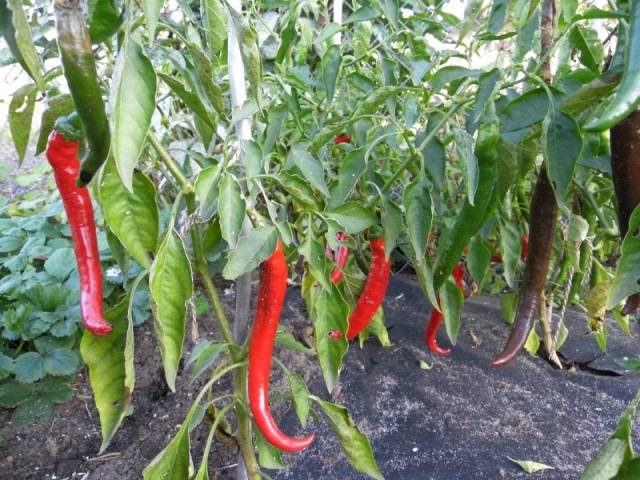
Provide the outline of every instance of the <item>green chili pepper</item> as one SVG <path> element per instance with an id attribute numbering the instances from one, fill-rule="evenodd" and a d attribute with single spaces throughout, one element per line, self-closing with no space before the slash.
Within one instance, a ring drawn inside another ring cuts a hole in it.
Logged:
<path id="1" fill-rule="evenodd" d="M 500 140 L 499 126 L 497 122 L 492 121 L 481 124 L 478 129 L 478 134 L 475 147 L 475 154 L 478 160 L 478 184 L 473 205 L 466 200 L 453 227 L 448 233 L 442 244 L 444 248 L 436 261 L 434 269 L 434 288 L 439 290 L 459 260 L 470 239 L 479 231 L 495 209 L 498 203 L 499 194 L 498 181 L 498 148 Z"/>
<path id="2" fill-rule="evenodd" d="M 625 65 L 622 80 L 611 102 L 600 116 L 587 124 L 584 128 L 589 131 L 599 131 L 609 129 L 632 113 L 640 104 L 640 0 L 631 0 L 631 17 L 625 50 Z"/>
<path id="3" fill-rule="evenodd" d="M 106 160 L 110 150 L 110 135 L 108 122 L 98 80 L 89 32 L 82 14 L 79 0 L 55 0 L 54 9 L 56 17 L 57 39 L 64 72 L 75 107 L 82 123 L 89 147 L 82 161 L 77 183 L 80 187 L 89 183 L 96 172 Z"/>

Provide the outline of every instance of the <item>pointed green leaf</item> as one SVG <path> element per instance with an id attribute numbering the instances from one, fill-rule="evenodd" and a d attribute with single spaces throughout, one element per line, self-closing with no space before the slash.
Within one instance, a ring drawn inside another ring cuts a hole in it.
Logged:
<path id="1" fill-rule="evenodd" d="M 431 227 L 432 213 L 431 200 L 428 187 L 426 183 L 422 177 L 416 177 L 416 179 L 406 187 L 403 198 L 405 210 L 405 219 L 407 226 L 407 230 L 416 261 L 422 262 L 426 252 L 428 235 Z"/>
<path id="2" fill-rule="evenodd" d="M 456 345 L 457 340 L 460 330 L 462 306 L 464 302 L 463 294 L 455 284 L 448 279 L 440 289 L 440 304 L 444 318 L 447 335 L 452 344 Z"/>
<path id="3" fill-rule="evenodd" d="M 153 44 L 155 32 L 162 7 L 164 3 L 164 0 L 143 0 L 143 7 L 145 16 L 147 20 L 147 24 L 149 32 L 149 38 L 150 44 Z"/>
<path id="4" fill-rule="evenodd" d="M 223 276 L 227 279 L 234 279 L 243 274 L 254 270 L 275 251 L 277 236 L 277 232 L 276 228 L 272 226 L 265 227 L 253 230 L 247 235 L 240 238 L 235 249 L 230 251 L 227 263 L 223 271 Z"/>
<path id="5" fill-rule="evenodd" d="M 631 216 L 629 222 L 628 232 L 624 238 L 622 245 L 622 254 L 619 260 L 616 272 L 607 302 L 606 308 L 610 310 L 630 295 L 640 292 L 640 207 L 636 207 Z"/>
<path id="6" fill-rule="evenodd" d="M 221 51 L 227 36 L 227 18 L 225 10 L 221 1 L 219 0 L 202 0 L 203 10 L 206 22 L 205 23 L 206 32 L 210 50 L 213 55 L 217 55 Z"/>
<path id="7" fill-rule="evenodd" d="M 294 401 L 294 405 L 298 418 L 303 426 L 306 426 L 310 408 L 309 392 L 303 378 L 294 372 L 288 371 L 287 373 L 292 396 Z"/>
<path id="8" fill-rule="evenodd" d="M 364 146 L 350 151 L 340 162 L 337 181 L 331 188 L 330 197 L 328 204 L 328 208 L 334 208 L 339 206 L 347 200 L 361 176 L 366 171 L 366 162 L 364 157 L 365 151 Z"/>
<path id="9" fill-rule="evenodd" d="M 331 103 L 334 96 L 337 80 L 343 56 L 339 45 L 331 45 L 323 55 L 321 67 L 323 83 L 327 97 L 327 101 Z"/>
<path id="10" fill-rule="evenodd" d="M 102 443 L 100 449 L 100 453 L 106 449 L 123 420 L 130 412 L 129 408 L 135 383 L 135 376 L 133 359 L 134 349 L 133 324 L 126 311 L 131 298 L 127 297 L 110 310 L 105 313 L 105 319 L 110 322 L 113 328 L 109 335 L 103 336 L 96 336 L 85 330 L 80 345 L 81 355 L 89 370 L 89 379 L 93 393 L 95 405 L 98 411 L 102 433 Z"/>
<path id="11" fill-rule="evenodd" d="M 222 237 L 226 240 L 231 249 L 235 248 L 241 231 L 245 216 L 245 203 L 241 195 L 239 183 L 229 174 L 223 176 L 220 186 L 220 191 L 218 201 L 219 219 Z"/>
<path id="12" fill-rule="evenodd" d="M 385 480 L 378 467 L 374 457 L 371 445 L 367 437 L 355 425 L 346 408 L 327 402 L 316 397 L 313 398 L 323 410 L 333 431 L 336 436 L 345 455 L 355 470 L 377 480 Z"/>
<path id="13" fill-rule="evenodd" d="M 17 90 L 14 94 L 9 105 L 9 125 L 14 144 L 18 155 L 19 164 L 21 164 L 24 158 L 29 140 L 35 104 L 37 90 L 35 85 L 26 85 Z"/>
<path id="14" fill-rule="evenodd" d="M 329 196 L 329 191 L 325 183 L 323 167 L 321 162 L 308 151 L 305 147 L 299 145 L 293 147 L 289 155 L 293 162 L 298 168 L 300 172 L 309 182 L 312 186 L 318 190 L 325 196 Z"/>
<path id="15" fill-rule="evenodd" d="M 149 284 L 154 314 L 154 323 L 156 334 L 162 357 L 166 380 L 170 390 L 175 391 L 175 380 L 182 352 L 185 333 L 185 321 L 187 309 L 187 303 L 193 295 L 193 283 L 191 267 L 182 240 L 175 231 L 170 230 L 166 236 L 151 267 Z"/>
<path id="16" fill-rule="evenodd" d="M 124 45 L 119 54 L 115 66 L 110 101 L 112 108 L 111 122 L 112 140 L 112 152 L 120 175 L 126 188 L 132 191 L 134 169 L 139 159 L 146 136 L 149 129 L 152 115 L 155 108 L 155 100 L 157 84 L 156 76 L 153 66 L 140 45 L 132 38 L 127 38 Z"/>
<path id="17" fill-rule="evenodd" d="M 368 210 L 363 207 L 360 203 L 354 202 L 347 202 L 327 213 L 327 217 L 341 225 L 347 233 L 353 234 L 358 233 L 375 224 L 376 222 L 376 217 Z"/>
<path id="18" fill-rule="evenodd" d="M 23 7 L 23 3 L 19 0 L 7 0 L 7 5 L 11 11 L 11 19 L 15 32 L 15 41 L 18 48 L 29 73 L 36 83 L 40 91 L 45 91 L 45 84 L 41 69 L 41 64 L 40 57 L 36 50 L 34 45 L 30 27 Z"/>
<path id="19" fill-rule="evenodd" d="M 99 189 L 99 196 L 100 202 L 106 222 L 111 230 L 137 262 L 146 268 L 151 264 L 151 255 L 155 253 L 158 241 L 159 219 L 158 208 L 156 202 L 156 193 L 154 184 L 142 172 L 135 172 L 132 179 L 132 194 L 127 190 L 118 175 L 114 162 L 111 158 L 105 166 Z"/>

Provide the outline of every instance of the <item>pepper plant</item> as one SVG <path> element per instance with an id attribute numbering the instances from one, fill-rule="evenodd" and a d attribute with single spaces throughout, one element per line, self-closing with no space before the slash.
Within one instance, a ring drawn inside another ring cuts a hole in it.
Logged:
<path id="1" fill-rule="evenodd" d="M 344 407 L 322 399 L 338 387 L 342 361 L 354 337 L 390 344 L 381 304 L 393 265 L 409 265 L 434 309 L 426 334 L 428 348 L 443 354 L 435 339 L 442 320 L 453 345 L 460 331 L 464 293 L 501 292 L 505 320 L 514 326 L 505 348 L 493 361 L 495 368 L 511 363 L 523 348 L 535 354 L 544 343 L 543 357 L 564 369 L 556 352 L 568 334 L 562 318 L 570 303 L 583 307 L 597 342 L 606 349 L 606 310 L 626 329 L 640 292 L 636 245 L 638 182 L 629 181 L 637 163 L 638 130 L 640 17 L 637 0 L 597 8 L 592 2 L 468 0 L 462 18 L 450 13 L 447 3 L 406 1 L 336 3 L 210 0 L 180 3 L 54 0 L 54 18 L 46 4 L 2 0 L 2 30 L 12 58 L 32 79 L 15 92 L 10 107 L 10 126 L 20 159 L 25 156 L 35 103 L 47 97 L 36 150 L 41 152 L 52 129 L 52 140 L 78 132 L 84 151 L 76 190 L 90 189 L 103 211 L 110 246 L 124 272 L 131 261 L 140 273 L 125 283 L 116 306 L 104 314 L 112 329 L 84 333 L 81 345 L 100 418 L 104 451 L 129 412 L 135 393 L 133 305 L 138 289 L 149 289 L 155 329 L 168 387 L 175 390 L 191 297 L 203 288 L 215 313 L 220 342 L 198 344 L 189 360 L 200 375 L 210 375 L 175 437 L 145 470 L 145 478 L 189 478 L 191 430 L 201 424 L 205 410 L 212 426 L 195 478 L 208 478 L 207 458 L 217 427 L 231 424 L 248 478 L 260 478 L 260 469 L 279 465 L 279 452 L 313 448 L 313 436 L 291 438 L 281 431 L 269 408 L 269 375 L 274 341 L 299 351 L 307 350 L 277 326 L 288 278 L 298 279 L 314 330 L 314 349 L 328 392 L 310 392 L 300 376 L 283 365 L 299 422 L 310 432 L 309 415 L 328 421 L 353 468 L 373 478 L 382 478 L 369 441 L 353 423 Z M 236 306 L 232 321 L 220 298 L 217 273 L 236 284 Z M 251 271 L 261 270 L 255 316 L 250 315 Z M 226 375 L 232 376 L 232 391 L 215 397 L 211 386 Z"/>

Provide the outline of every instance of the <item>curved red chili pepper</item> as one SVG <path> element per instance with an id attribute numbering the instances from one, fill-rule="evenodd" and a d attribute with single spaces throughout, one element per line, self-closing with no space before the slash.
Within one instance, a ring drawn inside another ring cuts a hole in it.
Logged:
<path id="1" fill-rule="evenodd" d="M 451 349 L 440 347 L 437 343 L 437 334 L 444 318 L 443 314 L 435 308 L 433 308 L 427 324 L 427 328 L 425 332 L 425 341 L 430 350 L 438 355 L 445 356 L 450 354 Z"/>
<path id="2" fill-rule="evenodd" d="M 96 230 L 92 204 L 88 189 L 84 187 L 80 188 L 75 185 L 79 169 L 79 142 L 74 140 L 66 140 L 62 134 L 54 132 L 49 139 L 46 155 L 53 169 L 56 183 L 61 196 L 70 226 L 80 281 L 81 296 L 80 301 L 83 322 L 89 332 L 98 335 L 107 335 L 113 327 L 104 319 L 102 299 L 102 272 L 96 235 Z"/>
<path id="3" fill-rule="evenodd" d="M 531 201 L 530 235 L 531 251 L 527 257 L 516 317 L 504 350 L 494 359 L 491 365 L 496 368 L 509 364 L 524 346 L 531 330 L 545 284 L 551 257 L 557 213 L 557 205 L 553 189 L 544 167 L 540 170 Z"/>
<path id="4" fill-rule="evenodd" d="M 340 134 L 334 138 L 334 142 L 332 143 L 336 144 L 351 143 L 352 140 L 349 134 L 343 133 L 344 134 Z"/>
<path id="5" fill-rule="evenodd" d="M 314 441 L 315 435 L 310 435 L 298 438 L 289 437 L 279 429 L 272 415 L 269 403 L 269 386 L 272 354 L 281 312 L 286 297 L 288 270 L 282 244 L 279 239 L 275 251 L 270 258 L 261 264 L 260 271 L 260 282 L 254 322 L 249 345 L 248 388 L 248 395 L 249 403 L 256 425 L 266 440 L 278 449 L 288 452 L 298 452 L 306 448 Z"/>
<path id="6" fill-rule="evenodd" d="M 444 356 L 448 355 L 450 353 L 450 349 L 440 347 L 437 343 L 437 334 L 444 318 L 442 313 L 435 308 L 433 308 L 429 319 L 425 333 L 425 341 L 430 350 L 439 355 Z M 452 274 L 456 285 L 466 299 L 467 295 L 464 286 L 464 268 L 461 263 L 453 268 Z"/>
<path id="7" fill-rule="evenodd" d="M 351 340 L 367 327 L 378 309 L 381 305 L 385 295 L 390 277 L 391 265 L 391 261 L 385 255 L 384 241 L 383 236 L 379 238 L 370 240 L 371 256 L 371 260 L 370 267 L 366 283 L 355 307 L 348 320 L 348 324 L 347 339 Z"/>
<path id="8" fill-rule="evenodd" d="M 343 278 L 344 274 L 343 269 L 348 259 L 349 255 L 349 247 L 345 246 L 339 246 L 336 251 L 335 258 L 336 266 L 333 270 L 331 274 L 331 279 L 332 283 L 337 284 L 341 282 Z M 336 232 L 336 238 L 341 241 L 346 241 L 350 238 L 346 233 L 342 232 Z"/>

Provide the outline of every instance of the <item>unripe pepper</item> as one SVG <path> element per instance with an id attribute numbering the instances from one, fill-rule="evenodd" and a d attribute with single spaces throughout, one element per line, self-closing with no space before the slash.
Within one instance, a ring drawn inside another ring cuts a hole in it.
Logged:
<path id="1" fill-rule="evenodd" d="M 76 180 L 79 168 L 79 141 L 65 139 L 63 135 L 54 131 L 50 137 L 46 153 L 49 162 L 53 169 L 57 186 L 60 193 L 70 226 L 80 281 L 81 295 L 81 310 L 84 324 L 91 333 L 98 335 L 107 335 L 111 330 L 111 325 L 104 319 L 102 299 L 102 271 L 100 262 L 93 208 L 89 193 L 86 187 L 76 187 Z"/>
<path id="2" fill-rule="evenodd" d="M 279 321 L 285 299 L 287 287 L 288 269 L 282 243 L 278 240 L 275 252 L 260 266 L 260 282 L 254 322 L 249 345 L 248 390 L 249 405 L 257 427 L 267 441 L 278 449 L 288 452 L 297 452 L 303 450 L 313 442 L 315 435 L 311 435 L 299 438 L 290 437 L 280 430 L 273 418 L 269 403 L 269 386 L 272 354 Z"/>
<path id="3" fill-rule="evenodd" d="M 97 74 L 90 36 L 84 19 L 79 0 L 54 0 L 54 10 L 56 19 L 57 41 L 64 72 L 75 108 L 80 118 L 89 147 L 87 153 L 83 159 L 77 182 L 79 186 L 87 185 L 101 166 L 106 161 L 110 148 L 110 131 L 100 88 L 97 78 Z"/>
<path id="4" fill-rule="evenodd" d="M 347 340 L 351 340 L 367 327 L 375 314 L 380 307 L 384 298 L 389 283 L 391 268 L 391 260 L 385 256 L 384 237 L 375 238 L 370 240 L 371 256 L 371 261 L 368 276 L 363 290 L 354 309 L 351 314 L 348 320 Z"/>

